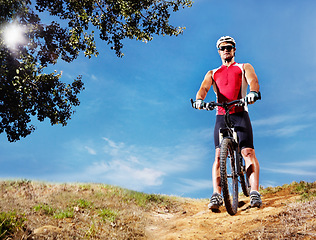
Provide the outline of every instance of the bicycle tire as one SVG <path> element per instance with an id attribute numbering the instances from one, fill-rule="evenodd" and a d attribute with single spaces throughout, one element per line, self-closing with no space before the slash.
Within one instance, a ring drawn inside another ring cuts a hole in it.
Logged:
<path id="1" fill-rule="evenodd" d="M 246 197 L 249 197 L 251 188 L 249 181 L 249 179 L 247 175 L 245 167 L 243 167 L 244 171 L 243 172 L 240 176 L 240 182 L 243 193 Z M 244 164 L 244 160 L 241 156 L 240 158 L 240 163 L 239 161 L 240 166 L 245 166 Z"/>
<path id="2" fill-rule="evenodd" d="M 220 153 L 220 171 L 221 183 L 222 191 L 226 209 L 230 215 L 234 215 L 237 213 L 238 203 L 238 177 L 235 164 L 236 163 L 235 158 L 234 149 L 232 141 L 230 138 L 224 138 L 221 144 Z"/>

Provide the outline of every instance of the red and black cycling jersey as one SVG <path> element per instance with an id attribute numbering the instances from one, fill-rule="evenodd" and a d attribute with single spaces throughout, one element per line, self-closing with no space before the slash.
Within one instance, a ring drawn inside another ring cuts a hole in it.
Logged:
<path id="1" fill-rule="evenodd" d="M 235 62 L 227 68 L 225 65 L 213 70 L 213 88 L 217 98 L 217 102 L 221 103 L 228 102 L 240 99 L 246 97 L 248 84 L 245 77 L 244 68 L 244 64 L 240 64 Z M 244 111 L 248 111 L 247 106 L 244 107 L 236 106 L 230 110 L 230 113 L 235 113 Z M 217 115 L 225 115 L 225 110 L 221 107 L 217 107 Z"/>

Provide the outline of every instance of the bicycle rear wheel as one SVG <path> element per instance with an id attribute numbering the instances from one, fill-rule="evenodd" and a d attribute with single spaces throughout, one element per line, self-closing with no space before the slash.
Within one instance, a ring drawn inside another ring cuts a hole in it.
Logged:
<path id="1" fill-rule="evenodd" d="M 237 213 L 238 203 L 238 177 L 235 164 L 235 157 L 233 144 L 231 138 L 224 138 L 221 144 L 220 155 L 220 171 L 221 183 L 222 191 L 226 209 L 230 215 L 234 215 Z"/>

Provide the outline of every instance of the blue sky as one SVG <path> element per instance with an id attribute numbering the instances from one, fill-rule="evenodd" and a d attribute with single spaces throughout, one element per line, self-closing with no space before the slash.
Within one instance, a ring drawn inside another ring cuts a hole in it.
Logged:
<path id="1" fill-rule="evenodd" d="M 146 43 L 129 40 L 124 41 L 124 58 L 117 58 L 107 45 L 98 41 L 99 57 L 90 59 L 81 57 L 71 64 L 61 62 L 51 68 L 63 73 L 63 80 L 67 82 L 82 74 L 86 90 L 80 96 L 81 104 L 66 127 L 52 126 L 47 122 L 33 122 L 38 128 L 33 134 L 15 143 L 9 143 L 3 133 L 0 137 L 0 178 L 5 179 L 19 178 L 53 182 L 87 182 L 111 184 L 149 193 L 158 193 L 205 199 L 212 193 L 211 170 L 214 155 L 213 132 L 215 112 L 199 111 L 191 108 L 189 99 L 194 97 L 206 72 L 221 65 L 215 45 L 217 39 L 224 35 L 231 35 L 237 42 L 236 61 L 242 63 L 249 62 L 254 66 L 261 86 L 262 100 L 248 108 L 253 125 L 256 153 L 261 166 L 260 186 L 275 186 L 302 180 L 311 182 L 316 180 L 316 140 L 315 136 L 316 108 L 315 98 L 316 88 L 316 46 L 313 41 L 316 36 L 316 2 L 312 0 L 298 1 L 256 1 L 252 0 L 232 1 L 196 0 L 192 8 L 183 10 L 173 15 L 171 21 L 174 26 L 187 26 L 184 34 L 178 37 L 154 37 L 153 41 Z M 215 94 L 210 90 L 206 100 L 215 100 Z"/>

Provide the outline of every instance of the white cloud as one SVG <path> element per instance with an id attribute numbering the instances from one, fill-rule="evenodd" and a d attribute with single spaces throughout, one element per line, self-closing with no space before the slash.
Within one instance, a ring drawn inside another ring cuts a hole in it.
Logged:
<path id="1" fill-rule="evenodd" d="M 310 176 L 315 176 L 315 172 L 313 171 L 308 171 L 301 169 L 291 168 L 285 169 L 287 168 L 278 168 L 280 169 L 272 168 L 260 168 L 263 170 L 276 173 L 280 173 L 293 175 Z"/>
<path id="2" fill-rule="evenodd" d="M 271 126 L 281 124 L 285 122 L 291 121 L 291 120 L 295 119 L 295 117 L 286 115 L 280 115 L 278 116 L 272 116 L 268 118 L 256 120 L 253 120 L 252 123 L 253 126 Z"/>
<path id="3" fill-rule="evenodd" d="M 120 155 L 118 154 L 122 155 L 122 152 L 126 152 L 125 151 L 124 143 L 116 143 L 113 141 L 109 139 L 104 137 L 103 140 L 105 140 L 107 144 L 103 147 L 103 151 L 108 154 L 114 157 Z"/>
<path id="4" fill-rule="evenodd" d="M 87 146 L 83 147 L 88 151 L 88 153 L 92 155 L 96 155 L 97 154 L 95 150 Z"/>
<path id="5" fill-rule="evenodd" d="M 99 141 L 93 140 L 87 140 L 83 143 L 76 141 L 73 145 L 77 149 L 76 152 L 80 152 L 80 160 L 85 163 L 84 169 L 74 172 L 72 176 L 67 175 L 67 181 L 77 181 L 100 182 L 108 184 L 117 185 L 134 190 L 143 191 L 152 191 L 152 186 L 158 189 L 167 188 L 171 190 L 170 182 L 166 182 L 164 178 L 171 177 L 176 181 L 171 185 L 175 186 L 177 182 L 183 182 L 181 178 L 186 172 L 190 172 L 194 169 L 199 167 L 201 160 L 206 158 L 209 153 L 209 149 L 199 143 L 192 143 L 188 141 L 179 142 L 177 145 L 158 147 L 139 145 L 130 145 L 122 142 L 118 142 L 106 137 L 102 137 Z M 203 188 L 207 185 L 210 189 L 211 183 L 193 181 L 185 184 L 180 184 L 183 189 L 175 189 L 184 193 L 201 188 Z"/>
<path id="6" fill-rule="evenodd" d="M 260 129 L 258 132 L 257 130 L 258 134 L 259 134 L 263 136 L 268 136 L 281 137 L 292 136 L 305 129 L 310 127 L 310 125 L 289 125 L 285 126 L 276 128 L 264 129 Z"/>
<path id="7" fill-rule="evenodd" d="M 123 148 L 124 147 L 124 143 L 116 143 L 108 138 L 104 137 L 102 138 L 108 143 L 109 147 L 114 148 L 112 149 L 116 149 Z"/>
<path id="8" fill-rule="evenodd" d="M 282 137 L 287 137 L 292 136 L 307 128 L 311 127 L 310 123 L 306 122 L 307 118 L 303 119 L 305 120 L 303 123 L 301 116 L 306 114 L 301 113 L 301 114 L 295 113 L 297 114 L 284 115 L 272 116 L 264 119 L 254 120 L 252 121 L 252 125 L 257 128 L 256 133 L 259 135 L 263 136 Z"/>
<path id="9" fill-rule="evenodd" d="M 307 160 L 301 161 L 299 160 L 295 162 L 284 163 L 280 165 L 290 166 L 297 167 L 316 167 L 316 159 L 311 159 L 313 160 Z"/>
<path id="10" fill-rule="evenodd" d="M 291 175 L 298 175 L 306 177 L 313 176 L 315 176 L 316 166 L 316 160 L 314 159 L 300 160 L 298 157 L 297 160 L 293 162 L 280 162 L 272 164 L 271 163 L 269 167 L 261 167 L 262 170 L 265 171 L 276 173 L 286 174 Z"/>
<path id="11" fill-rule="evenodd" d="M 162 176 L 165 174 L 161 171 L 150 168 L 142 167 L 144 168 L 138 168 L 138 167 L 123 161 L 114 160 L 109 163 L 103 162 L 96 162 L 90 166 L 86 170 L 86 174 L 109 184 L 119 185 L 128 188 L 136 190 L 142 190 L 146 187 L 157 186 L 161 185 L 163 181 Z"/>
<path id="12" fill-rule="evenodd" d="M 311 169 L 307 170 L 296 168 L 283 168 L 285 167 L 279 168 L 269 168 L 261 167 L 261 171 L 262 170 L 270 172 L 286 174 L 293 175 L 310 176 L 315 176 L 315 171 L 309 170 Z"/>
<path id="13" fill-rule="evenodd" d="M 183 178 L 179 180 L 182 181 L 178 184 L 179 186 L 179 192 L 187 193 L 196 192 L 209 189 L 211 193 L 212 189 L 212 182 L 210 178 L 209 180 L 203 179 L 185 179 Z"/>
<path id="14" fill-rule="evenodd" d="M 275 181 L 268 180 L 264 179 L 261 183 L 260 185 L 264 187 L 265 188 L 270 187 L 274 187 L 278 185 L 279 184 Z"/>
<path id="15" fill-rule="evenodd" d="M 98 80 L 98 77 L 93 74 L 91 76 L 91 80 L 96 81 Z"/>

